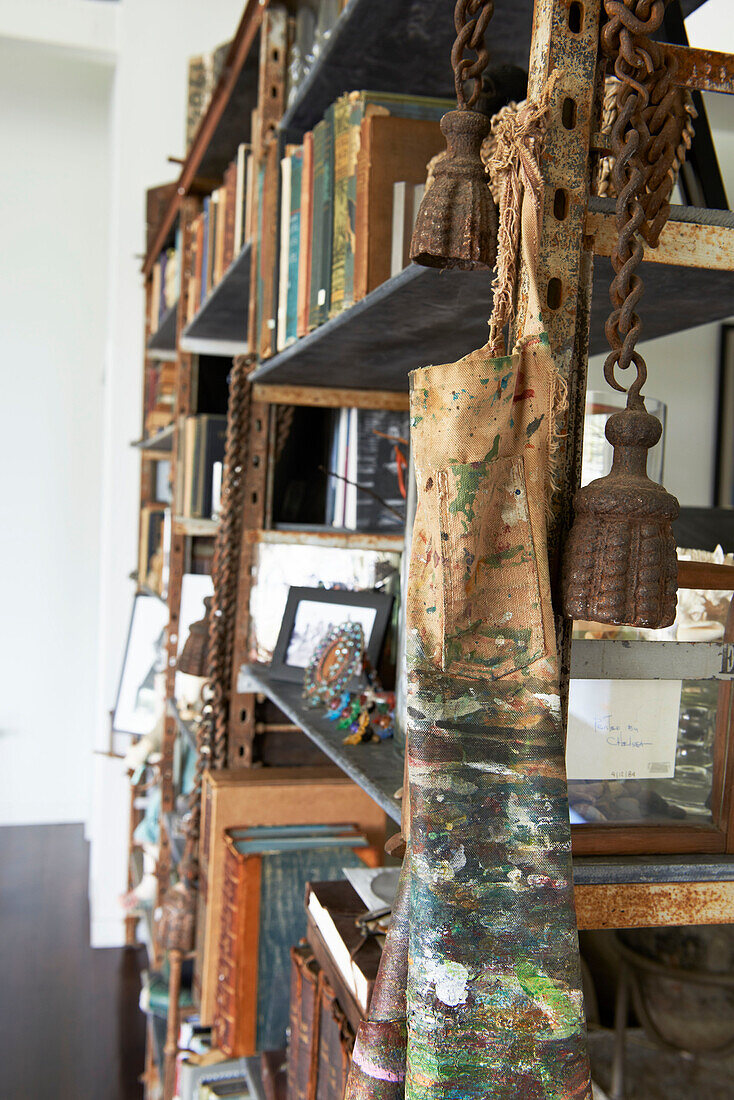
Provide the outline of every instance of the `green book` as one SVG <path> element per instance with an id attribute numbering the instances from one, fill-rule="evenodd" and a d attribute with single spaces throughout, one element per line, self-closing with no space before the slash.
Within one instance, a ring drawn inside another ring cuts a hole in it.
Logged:
<path id="1" fill-rule="evenodd" d="M 334 104 L 314 130 L 314 158 L 312 256 L 312 267 L 309 325 L 312 329 L 328 319 L 331 297 L 332 243 L 333 237 L 333 158 Z"/>
<path id="2" fill-rule="evenodd" d="M 334 106 L 334 233 L 331 283 L 330 316 L 334 316 L 354 303 L 354 283 L 357 203 L 357 160 L 360 148 L 362 122 L 368 113 L 386 113 L 400 117 L 422 120 L 438 120 L 456 105 L 450 100 L 431 97 L 412 97 L 401 94 L 364 91 L 355 91 L 342 96 Z"/>

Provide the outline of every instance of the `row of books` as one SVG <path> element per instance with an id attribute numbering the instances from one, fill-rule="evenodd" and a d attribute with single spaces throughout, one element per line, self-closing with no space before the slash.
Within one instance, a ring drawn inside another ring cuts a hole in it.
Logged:
<path id="1" fill-rule="evenodd" d="M 225 172 L 222 186 L 204 200 L 202 212 L 193 220 L 188 288 L 185 306 L 185 323 L 190 321 L 240 252 L 252 233 L 252 220 L 255 213 L 253 160 L 250 144 L 241 143 L 237 155 Z"/>
<path id="2" fill-rule="evenodd" d="M 179 264 L 179 249 L 177 245 L 163 251 L 153 266 L 151 277 L 152 281 L 150 328 L 152 333 L 156 332 L 165 313 L 174 306 L 178 299 L 180 283 Z"/>
<path id="3" fill-rule="evenodd" d="M 160 500 L 143 504 L 140 515 L 138 569 L 137 573 L 138 585 L 156 593 L 163 598 L 167 596 L 169 567 L 168 550 L 170 543 L 170 527 L 171 519 L 170 504 Z"/>
<path id="4" fill-rule="evenodd" d="M 275 327 L 275 350 L 280 350 L 359 300 L 390 277 L 394 184 L 424 185 L 429 161 L 446 146 L 438 122 L 452 104 L 448 100 L 355 90 L 340 97 L 300 146 L 287 146 L 281 164 L 280 249 L 277 257 L 270 257 L 264 247 L 258 259 L 262 295 L 259 325 L 262 346 L 263 334 Z M 275 284 L 276 271 L 268 266 L 278 267 L 278 293 L 271 303 L 267 287 Z M 265 172 L 261 172 L 257 190 L 261 196 Z"/>

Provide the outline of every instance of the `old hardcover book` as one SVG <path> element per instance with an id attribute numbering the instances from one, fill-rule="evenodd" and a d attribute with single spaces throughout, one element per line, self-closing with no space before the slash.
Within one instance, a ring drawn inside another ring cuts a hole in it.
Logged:
<path id="1" fill-rule="evenodd" d="M 262 194 L 262 213 L 260 223 L 259 259 L 260 275 L 259 285 L 261 289 L 259 336 L 259 355 L 264 359 L 272 356 L 275 344 L 277 263 L 279 170 L 278 143 L 274 141 L 269 146 L 266 155 Z"/>
<path id="2" fill-rule="evenodd" d="M 224 179 L 224 205 L 225 209 L 224 220 L 222 270 L 221 274 L 225 273 L 231 264 L 235 256 L 235 227 L 237 216 L 237 161 L 230 164 L 225 172 Z"/>
<path id="3" fill-rule="evenodd" d="M 291 156 L 291 189 L 288 233 L 287 284 L 285 328 L 285 347 L 294 342 L 297 337 L 298 282 L 299 258 L 301 243 L 301 202 L 303 159 L 303 147 L 295 148 Z"/>
<path id="4" fill-rule="evenodd" d="M 225 830 L 261 826 L 328 824 L 354 824 L 367 839 L 378 863 L 384 840 L 385 814 L 373 800 L 335 767 L 301 767 L 207 772 L 203 780 L 200 850 L 200 918 L 197 924 L 198 942 L 195 964 L 194 987 L 200 1001 L 201 1020 L 206 1027 L 211 1025 L 215 1009 L 225 854 Z"/>
<path id="5" fill-rule="evenodd" d="M 276 351 L 282 350 L 285 345 L 288 281 L 288 260 L 291 193 L 292 161 L 290 156 L 285 156 L 281 161 L 280 198 L 280 220 L 279 263 Z"/>
<path id="6" fill-rule="evenodd" d="M 300 220 L 297 309 L 297 334 L 299 338 L 307 334 L 309 330 L 309 316 L 312 248 L 313 213 L 313 133 L 309 132 L 304 135 L 301 192 L 301 215 Z"/>
<path id="7" fill-rule="evenodd" d="M 306 896 L 306 906 L 308 914 L 307 938 L 314 955 L 336 992 L 353 1029 L 367 1013 L 381 956 L 381 946 L 373 936 L 365 941 L 355 922 L 365 911 L 364 903 L 349 882 L 342 879 L 336 881 L 311 881 Z"/>
<path id="8" fill-rule="evenodd" d="M 289 946 L 305 934 L 307 921 L 302 899 L 308 882 L 315 877 L 341 875 L 341 867 L 361 865 L 360 850 L 367 847 L 367 841 L 354 826 L 311 825 L 229 830 L 225 838 L 225 859 L 216 1007 L 213 1034 L 217 1047 L 230 1056 L 251 1056 L 263 1050 L 279 1048 L 285 1044 L 288 1019 Z"/>
<path id="9" fill-rule="evenodd" d="M 320 977 L 320 969 L 308 945 L 291 947 L 290 1020 L 288 1051 L 288 1100 L 313 1100 L 316 1086 L 319 1049 L 318 1045 Z"/>
<path id="10" fill-rule="evenodd" d="M 319 1031 L 317 1077 L 315 1100 L 343 1100 L 354 1046 L 354 1033 L 329 982 L 322 978 L 320 985 L 319 1012 Z"/>
<path id="11" fill-rule="evenodd" d="M 315 328 L 328 318 L 331 296 L 332 252 L 333 232 L 334 108 L 333 104 L 314 131 L 314 159 L 313 214 L 310 307 L 309 328 Z"/>
<path id="12" fill-rule="evenodd" d="M 393 184 L 402 181 L 418 185 L 425 182 L 428 162 L 446 146 L 438 121 L 405 118 L 375 114 L 364 119 L 361 126 L 361 143 L 357 164 L 356 190 L 355 275 L 355 302 L 390 278 L 392 224 Z"/>

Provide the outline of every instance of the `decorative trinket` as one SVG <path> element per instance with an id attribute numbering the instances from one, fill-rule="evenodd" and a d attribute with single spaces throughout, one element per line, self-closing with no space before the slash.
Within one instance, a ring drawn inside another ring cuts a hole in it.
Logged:
<path id="1" fill-rule="evenodd" d="M 177 668 L 179 672 L 201 678 L 207 676 L 207 667 L 209 632 L 209 627 L 213 597 L 204 598 L 205 613 L 201 619 L 191 624 L 187 638 L 177 662 Z"/>
<path id="2" fill-rule="evenodd" d="M 364 634 L 360 624 L 348 622 L 330 630 L 313 654 L 305 673 L 303 695 L 305 701 L 311 706 L 323 706 L 333 709 L 333 705 L 345 691 L 350 681 L 362 673 L 364 666 Z"/>
<path id="3" fill-rule="evenodd" d="M 625 392 L 613 374 L 617 365 L 622 371 L 634 364 L 638 375 L 627 391 L 627 408 L 609 418 L 605 433 L 614 450 L 612 471 L 579 491 L 574 499 L 575 519 L 565 550 L 562 585 L 563 612 L 572 618 L 651 628 L 668 627 L 676 617 L 677 563 L 672 523 L 679 513 L 678 501 L 646 476 L 646 452 L 659 441 L 663 426 L 646 410 L 641 391 L 647 376 L 645 361 L 635 347 L 642 326 L 636 311 L 644 287 L 636 271 L 644 255 L 647 213 L 654 217 L 654 237 L 658 237 L 666 206 L 652 208 L 646 190 L 651 137 L 646 119 L 653 83 L 658 81 L 660 47 L 648 37 L 659 29 L 664 7 L 640 0 L 626 8 L 612 0 L 604 0 L 609 19 L 602 34 L 604 51 L 615 60 L 614 73 L 623 82 L 618 115 L 611 134 L 614 157 L 613 181 L 617 196 L 616 218 L 619 234 L 611 260 L 616 274 L 609 289 L 613 308 L 605 328 L 611 349 L 603 371 L 610 387 Z"/>
<path id="4" fill-rule="evenodd" d="M 482 143 L 489 133 L 490 121 L 486 116 L 472 109 L 481 94 L 481 77 L 490 57 L 484 45 L 484 35 L 494 10 L 493 0 L 457 0 L 454 17 L 457 34 L 451 57 L 454 72 L 458 109 L 447 113 L 440 122 L 447 144 L 446 153 L 437 160 L 433 177 L 426 189 L 416 220 L 410 250 L 411 259 L 424 266 L 461 269 L 492 268 L 496 258 L 498 217 L 480 154 Z M 475 62 L 462 56 L 468 47 L 477 53 Z M 474 80 L 474 86 L 468 99 L 463 85 L 468 80 Z"/>

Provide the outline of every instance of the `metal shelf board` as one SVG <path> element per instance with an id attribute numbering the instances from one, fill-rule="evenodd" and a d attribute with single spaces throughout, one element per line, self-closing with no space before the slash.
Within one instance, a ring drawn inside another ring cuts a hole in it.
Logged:
<path id="1" fill-rule="evenodd" d="M 142 451 L 148 451 L 152 450 L 161 452 L 172 453 L 173 439 L 175 428 L 173 423 L 161 429 L 153 435 L 144 439 L 135 441 L 130 445 Z"/>
<path id="2" fill-rule="evenodd" d="M 218 520 L 201 518 L 196 518 L 181 516 L 174 516 L 174 533 L 194 537 L 215 537 L 218 527 Z"/>
<path id="3" fill-rule="evenodd" d="M 171 361 L 177 358 L 176 343 L 178 301 L 166 311 L 161 318 L 157 329 L 149 338 L 147 344 L 147 350 L 150 357 Z"/>
<path id="4" fill-rule="evenodd" d="M 240 680 L 244 687 L 238 686 L 238 690 L 265 694 L 297 725 L 351 778 L 376 801 L 392 820 L 399 823 L 401 815 L 400 801 L 395 796 L 403 781 L 403 759 L 392 741 L 348 746 L 343 744 L 345 732 L 336 728 L 336 724 L 327 720 L 321 712 L 307 708 L 303 704 L 300 684 L 272 679 L 268 665 L 253 664 L 245 666 L 240 672 Z"/>
<path id="5" fill-rule="evenodd" d="M 183 329 L 180 342 L 181 349 L 189 353 L 229 356 L 248 353 L 246 336 L 249 299 L 251 256 L 251 247 L 248 242 L 234 260 L 191 321 Z"/>
<path id="6" fill-rule="evenodd" d="M 488 335 L 487 320 L 491 312 L 491 273 L 484 271 L 442 271 L 411 265 L 356 304 L 260 365 L 251 377 L 253 382 L 289 385 L 391 390 L 407 390 L 409 372 L 420 366 L 452 362 L 486 343 Z M 730 316 L 734 297 L 734 272 L 645 261 L 641 267 L 645 286 L 643 339 L 653 339 Z M 608 289 L 613 274 L 610 259 L 597 255 L 594 262 L 594 291 L 592 296 L 590 354 L 607 351 L 604 325 L 610 309 Z M 688 222 L 697 213 L 689 208 L 678 208 L 671 219 Z M 608 202 L 593 201 L 593 210 L 612 210 Z M 734 214 L 720 214 L 734 224 Z M 702 219 L 710 213 L 699 211 Z"/>
<path id="7" fill-rule="evenodd" d="M 294 140 L 317 123 L 330 105 L 344 92 L 363 89 L 418 95 L 455 97 L 449 56 L 455 37 L 451 6 L 440 0 L 349 0 L 323 47 L 319 56 L 283 117 L 280 128 Z M 502 82 L 502 68 L 508 66 L 528 69 L 534 0 L 495 0 L 495 11 L 487 36 L 490 55 L 490 72 L 495 84 Z M 700 6 L 702 0 L 682 0 L 685 16 Z"/>
<path id="8" fill-rule="evenodd" d="M 241 668 L 239 690 L 264 694 L 275 704 L 348 775 L 380 805 L 391 819 L 399 824 L 401 815 L 400 802 L 394 795 L 403 782 L 403 758 L 392 742 L 347 746 L 343 744 L 344 733 L 319 713 L 303 706 L 300 685 L 272 678 L 268 665 L 250 664 Z M 708 854 L 699 856 L 688 855 L 599 857 L 574 857 L 574 881 L 577 886 L 601 886 L 609 884 L 697 883 L 711 881 L 734 881 L 734 859 L 730 856 L 714 856 Z"/>

